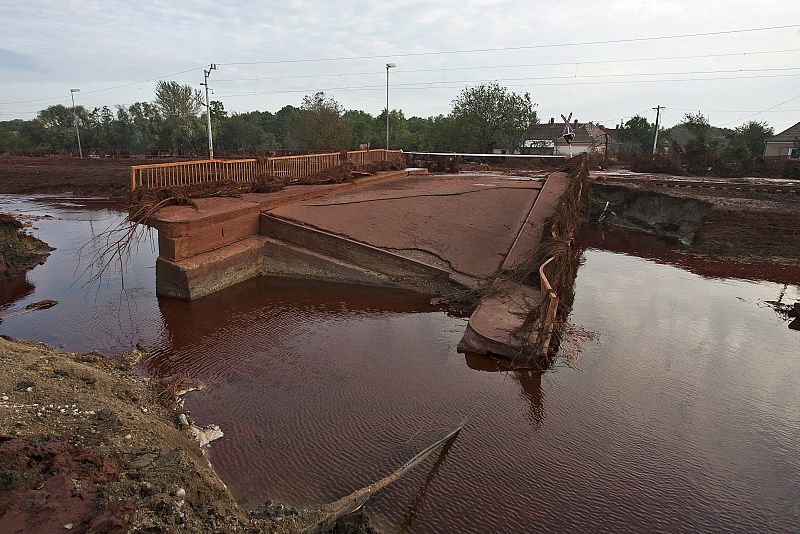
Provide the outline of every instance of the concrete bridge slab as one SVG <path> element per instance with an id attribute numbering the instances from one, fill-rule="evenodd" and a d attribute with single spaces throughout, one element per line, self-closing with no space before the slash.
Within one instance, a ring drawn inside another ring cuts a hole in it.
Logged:
<path id="1" fill-rule="evenodd" d="M 513 179 L 497 175 L 433 175 L 408 177 L 404 180 L 372 185 L 353 192 L 334 193 L 321 198 L 295 203 L 271 210 L 270 214 L 413 258 L 435 264 L 455 273 L 478 279 L 490 278 L 498 271 L 528 216 L 542 186 L 542 181 Z"/>

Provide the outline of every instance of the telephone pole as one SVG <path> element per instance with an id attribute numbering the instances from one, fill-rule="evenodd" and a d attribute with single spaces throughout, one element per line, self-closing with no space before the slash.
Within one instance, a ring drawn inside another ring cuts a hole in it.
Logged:
<path id="1" fill-rule="evenodd" d="M 70 90 L 72 101 L 72 107 L 73 111 L 75 128 L 79 153 L 79 156 L 82 160 L 82 151 L 79 132 L 78 119 L 74 99 L 74 94 L 81 91 L 77 88 L 74 88 Z"/>
<path id="2" fill-rule="evenodd" d="M 656 154 L 657 150 L 658 133 L 659 129 L 660 110 L 665 108 L 659 105 L 655 108 L 651 108 L 657 111 L 656 119 L 655 124 L 655 129 L 653 145 L 653 151 L 652 149 L 653 154 Z"/>
<path id="3" fill-rule="evenodd" d="M 216 70 L 217 68 L 216 64 L 211 63 L 208 70 L 204 70 L 204 81 L 205 91 L 207 115 L 208 144 L 209 159 L 214 159 L 213 144 L 212 131 L 209 94 L 208 79 L 212 70 Z"/>

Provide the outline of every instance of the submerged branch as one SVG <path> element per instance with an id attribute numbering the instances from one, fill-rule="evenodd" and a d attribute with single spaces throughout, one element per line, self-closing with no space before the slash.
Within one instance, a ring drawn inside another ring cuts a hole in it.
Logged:
<path id="1" fill-rule="evenodd" d="M 354 492 L 324 507 L 329 512 L 321 521 L 303 530 L 303 534 L 314 534 L 324 532 L 334 524 L 340 518 L 361 508 L 373 494 L 396 481 L 427 458 L 433 451 L 453 438 L 462 430 L 465 423 L 463 422 L 457 427 L 439 440 L 425 448 L 395 471 L 378 481 Z"/>

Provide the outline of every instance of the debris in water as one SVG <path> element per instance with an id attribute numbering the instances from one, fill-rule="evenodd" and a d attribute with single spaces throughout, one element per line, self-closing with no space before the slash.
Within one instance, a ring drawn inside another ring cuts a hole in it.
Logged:
<path id="1" fill-rule="evenodd" d="M 46 299 L 41 301 L 31 303 L 22 308 L 18 308 L 1 312 L 0 313 L 0 318 L 5 317 L 12 317 L 21 315 L 35 311 L 47 309 L 51 308 L 58 304 L 58 301 Z"/>
<path id="2" fill-rule="evenodd" d="M 392 473 L 374 483 L 356 491 L 322 508 L 328 513 L 321 521 L 303 530 L 303 534 L 312 534 L 326 532 L 341 518 L 362 508 L 373 494 L 397 480 L 424 460 L 437 448 L 457 436 L 463 428 L 465 423 L 461 424 L 442 438 L 424 449 Z"/>
<path id="3" fill-rule="evenodd" d="M 206 448 L 211 442 L 223 437 L 224 435 L 219 426 L 212 424 L 202 428 L 192 424 L 188 427 L 188 431 L 199 444 L 201 448 Z"/>

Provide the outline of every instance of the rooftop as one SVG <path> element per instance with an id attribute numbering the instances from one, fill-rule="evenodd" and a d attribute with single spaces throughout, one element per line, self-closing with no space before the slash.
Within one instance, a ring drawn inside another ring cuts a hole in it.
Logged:
<path id="1" fill-rule="evenodd" d="M 562 137 L 565 126 L 563 122 L 556 122 L 551 118 L 549 123 L 538 124 L 532 127 L 526 137 L 530 140 L 551 140 L 559 144 L 564 144 Z M 592 142 L 592 138 L 587 129 L 586 124 L 575 121 L 571 125 L 575 135 L 572 143 L 583 144 L 588 144 Z"/>
<path id="2" fill-rule="evenodd" d="M 800 138 L 800 121 L 789 128 L 779 133 L 767 141 L 778 142 L 782 141 L 793 142 L 795 139 Z"/>

